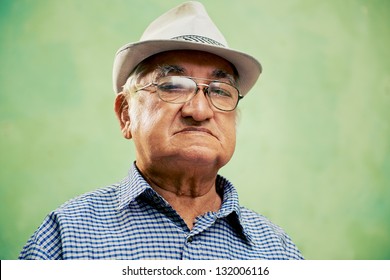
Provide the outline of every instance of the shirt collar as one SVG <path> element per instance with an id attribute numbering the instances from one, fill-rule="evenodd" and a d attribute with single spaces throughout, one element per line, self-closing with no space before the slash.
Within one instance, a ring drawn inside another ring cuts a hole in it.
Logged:
<path id="1" fill-rule="evenodd" d="M 237 224 L 240 228 L 244 237 L 249 243 L 253 244 L 253 238 L 252 238 L 245 221 L 242 216 L 241 212 L 241 208 L 239 204 L 238 194 L 233 184 L 223 177 L 218 174 L 216 182 L 217 192 L 222 195 L 223 199 L 221 208 L 216 214 L 216 218 L 224 218 L 233 219 L 233 223 Z M 119 188 L 119 197 L 118 210 L 120 211 L 128 207 L 137 197 L 146 192 L 155 196 L 159 196 L 146 181 L 134 163 L 128 173 L 128 176 L 121 181 Z"/>
<path id="2" fill-rule="evenodd" d="M 122 210 L 128 207 L 130 203 L 136 199 L 136 198 L 147 190 L 155 191 L 151 187 L 146 181 L 134 163 L 128 173 L 128 176 L 124 178 L 120 184 L 119 193 L 119 201 L 118 210 Z"/>
<path id="3" fill-rule="evenodd" d="M 220 194 L 223 194 L 223 199 L 221 208 L 217 215 L 218 218 L 227 217 L 231 217 L 235 220 L 232 221 L 237 224 L 241 229 L 244 236 L 250 244 L 253 244 L 253 238 L 252 238 L 246 222 L 242 215 L 241 208 L 239 204 L 239 200 L 237 191 L 232 183 L 222 176 L 218 175 L 216 182 L 217 190 Z"/>

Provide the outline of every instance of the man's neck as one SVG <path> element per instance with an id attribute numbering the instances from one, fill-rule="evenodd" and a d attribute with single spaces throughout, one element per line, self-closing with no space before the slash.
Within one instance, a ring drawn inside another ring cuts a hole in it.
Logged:
<path id="1" fill-rule="evenodd" d="M 194 226 L 194 222 L 197 217 L 204 214 L 208 212 L 216 212 L 220 209 L 222 201 L 221 197 L 216 193 L 215 186 L 210 189 L 209 192 L 199 196 L 194 196 L 182 195 L 178 193 L 172 192 L 155 185 L 152 185 L 156 192 L 160 194 L 182 218 L 190 230 Z"/>
<path id="2" fill-rule="evenodd" d="M 217 174 L 208 172 L 200 175 L 198 170 L 194 170 L 180 173 L 179 170 L 159 172 L 148 170 L 145 171 L 141 170 L 141 172 L 153 189 L 163 197 L 182 218 L 190 230 L 193 227 L 195 218 L 208 212 L 215 212 L 219 210 L 223 200 L 217 192 L 215 184 Z"/>

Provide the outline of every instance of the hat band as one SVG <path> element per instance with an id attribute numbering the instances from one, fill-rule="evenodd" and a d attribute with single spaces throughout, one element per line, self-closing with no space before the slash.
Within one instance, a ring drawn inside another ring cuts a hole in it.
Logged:
<path id="1" fill-rule="evenodd" d="M 214 40 L 207 37 L 200 36 L 196 35 L 183 35 L 181 36 L 174 37 L 171 39 L 176 40 L 180 40 L 193 42 L 206 44 L 220 46 L 225 47 L 225 46 L 217 41 Z"/>

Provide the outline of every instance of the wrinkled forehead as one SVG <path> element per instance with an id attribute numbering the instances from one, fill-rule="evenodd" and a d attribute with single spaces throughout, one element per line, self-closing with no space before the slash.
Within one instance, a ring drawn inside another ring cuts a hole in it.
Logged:
<path id="1" fill-rule="evenodd" d="M 151 73 L 157 71 L 163 71 L 163 74 L 176 74 L 178 75 L 193 76 L 195 72 L 197 76 L 220 79 L 229 78 L 235 81 L 239 78 L 237 72 L 234 66 L 228 61 L 216 55 L 206 52 L 187 50 L 179 50 L 177 51 L 170 51 L 157 54 L 150 57 L 143 61 L 146 68 L 147 72 Z"/>

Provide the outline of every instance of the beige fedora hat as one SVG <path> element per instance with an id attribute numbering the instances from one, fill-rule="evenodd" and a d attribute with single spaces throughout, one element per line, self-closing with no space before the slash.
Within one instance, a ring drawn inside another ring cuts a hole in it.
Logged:
<path id="1" fill-rule="evenodd" d="M 145 59 L 155 54 L 166 51 L 177 50 L 194 50 L 203 51 L 217 55 L 232 63 L 237 69 L 239 76 L 239 89 L 242 96 L 246 95 L 256 82 L 262 70 L 261 64 L 253 57 L 242 52 L 230 49 L 224 37 L 210 18 L 202 4 L 198 2 L 192 1 L 184 3 L 160 16 L 150 24 L 144 32 L 139 42 L 131 43 L 125 45 L 118 50 L 115 57 L 113 69 L 113 83 L 115 92 L 120 93 L 129 75 L 138 64 Z"/>

